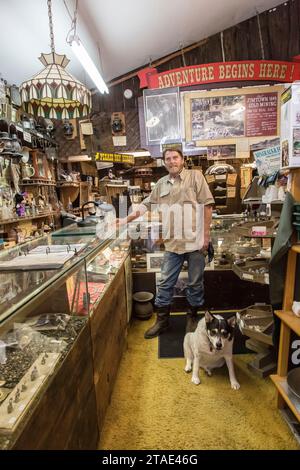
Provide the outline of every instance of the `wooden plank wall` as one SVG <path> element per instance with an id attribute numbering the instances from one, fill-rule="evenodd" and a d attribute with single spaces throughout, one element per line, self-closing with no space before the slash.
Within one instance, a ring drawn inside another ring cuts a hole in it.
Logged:
<path id="1" fill-rule="evenodd" d="M 140 89 L 138 76 L 135 76 L 115 86 L 110 86 L 108 95 L 101 95 L 97 92 L 93 96 L 92 120 L 96 131 L 93 150 L 109 151 L 113 150 L 118 151 L 135 150 L 140 148 L 138 112 L 138 98 L 143 95 Z M 264 59 L 269 60 L 289 60 L 294 56 L 300 54 L 300 0 L 289 0 L 271 12 L 267 11 L 259 14 L 264 50 Z M 223 32 L 223 42 L 226 61 L 239 60 L 262 59 L 257 17 L 255 16 L 228 29 Z M 221 34 L 218 33 L 202 41 L 200 45 L 184 54 L 186 66 L 205 63 L 222 61 Z M 113 147 L 110 124 L 111 112 L 125 112 L 127 131 L 127 147 Z M 156 67 L 160 72 L 184 66 L 182 56 L 179 55 Z M 61 144 L 61 153 L 66 152 L 70 141 L 64 141 L 63 136 L 58 137 Z M 130 88 L 133 92 L 133 97 L 128 100 L 124 98 L 123 93 L 126 88 Z M 73 143 L 72 154 L 81 154 L 78 141 L 78 149 Z M 153 58 L 153 64 L 155 67 L 155 60 L 160 58 Z M 229 82 L 226 86 L 234 86 Z M 247 86 L 247 82 L 241 85 Z"/>

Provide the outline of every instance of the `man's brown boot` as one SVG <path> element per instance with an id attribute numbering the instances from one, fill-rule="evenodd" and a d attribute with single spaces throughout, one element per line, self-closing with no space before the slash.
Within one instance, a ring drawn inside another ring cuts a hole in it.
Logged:
<path id="1" fill-rule="evenodd" d="M 201 308 L 199 307 L 195 307 L 190 305 L 187 314 L 186 329 L 186 333 L 193 332 L 196 330 L 200 317 L 197 313 L 197 311 Z"/>
<path id="2" fill-rule="evenodd" d="M 156 323 L 145 332 L 144 337 L 146 339 L 150 339 L 155 337 L 159 335 L 168 328 L 169 324 L 170 308 L 170 306 L 166 306 L 162 307 L 157 307 L 157 316 Z"/>

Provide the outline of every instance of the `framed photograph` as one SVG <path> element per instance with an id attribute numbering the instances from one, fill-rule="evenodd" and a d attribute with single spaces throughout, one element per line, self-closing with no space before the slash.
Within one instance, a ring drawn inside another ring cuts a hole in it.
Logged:
<path id="1" fill-rule="evenodd" d="M 184 134 L 187 142 L 192 141 L 199 147 L 214 145 L 227 145 L 236 144 L 242 140 L 249 146 L 248 138 L 253 137 L 278 136 L 280 117 L 280 96 L 283 88 L 280 84 L 268 87 L 256 86 L 240 90 L 234 89 L 206 91 L 196 91 L 184 93 L 182 106 L 184 110 Z M 240 150 L 236 149 L 236 154 L 239 158 Z"/>
<path id="2" fill-rule="evenodd" d="M 176 141 L 181 142 L 180 114 L 179 105 L 179 95 L 178 88 L 169 88 L 167 92 L 165 89 L 159 90 L 144 90 L 144 109 L 145 119 L 146 137 L 148 145 L 153 145 L 171 141 Z"/>
<path id="3" fill-rule="evenodd" d="M 147 271 L 149 272 L 153 272 L 160 273 L 161 268 L 163 260 L 164 254 L 164 252 L 158 252 L 154 253 L 147 253 L 146 255 L 147 267 Z"/>
<path id="4" fill-rule="evenodd" d="M 244 96 L 232 95 L 234 96 L 227 96 L 211 98 L 197 98 L 191 99 L 191 114 L 192 136 L 192 140 L 204 140 L 231 137 L 244 136 L 245 104 Z"/>
<path id="5" fill-rule="evenodd" d="M 207 149 L 207 159 L 210 160 L 217 160 L 232 159 L 236 158 L 236 146 L 234 145 L 222 145 L 218 146 L 209 146 Z"/>

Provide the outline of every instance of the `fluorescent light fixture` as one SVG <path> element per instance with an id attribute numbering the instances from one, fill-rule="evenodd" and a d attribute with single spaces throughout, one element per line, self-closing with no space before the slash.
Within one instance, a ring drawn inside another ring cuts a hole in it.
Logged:
<path id="1" fill-rule="evenodd" d="M 149 151 L 135 151 L 131 152 L 122 152 L 122 154 L 131 155 L 135 157 L 149 157 L 147 156 L 151 157 L 151 155 Z"/>
<path id="2" fill-rule="evenodd" d="M 73 51 L 85 70 L 101 93 L 110 93 L 103 79 L 95 65 L 80 40 L 78 36 L 71 36 L 69 43 Z"/>

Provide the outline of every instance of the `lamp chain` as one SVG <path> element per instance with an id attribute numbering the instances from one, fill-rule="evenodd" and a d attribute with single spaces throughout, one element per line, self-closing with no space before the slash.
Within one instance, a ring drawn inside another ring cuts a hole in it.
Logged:
<path id="1" fill-rule="evenodd" d="M 47 0 L 48 10 L 49 24 L 50 32 L 51 50 L 52 53 L 55 53 L 54 38 L 53 26 L 52 19 L 51 1 L 52 0 Z"/>

